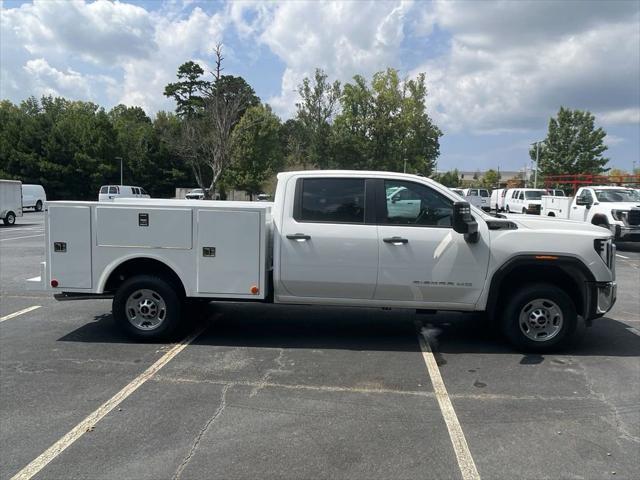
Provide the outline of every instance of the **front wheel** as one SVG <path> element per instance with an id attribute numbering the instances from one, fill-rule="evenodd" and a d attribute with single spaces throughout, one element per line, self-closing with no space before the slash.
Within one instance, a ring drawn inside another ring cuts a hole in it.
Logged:
<path id="1" fill-rule="evenodd" d="M 10 226 L 14 225 L 16 220 L 16 217 L 14 213 L 12 212 L 8 212 L 3 220 L 5 225 Z"/>
<path id="2" fill-rule="evenodd" d="M 35 211 L 38 212 L 42 211 L 42 208 L 43 204 L 41 200 L 38 200 L 35 206 Z"/>
<path id="3" fill-rule="evenodd" d="M 510 209 L 508 205 L 506 207 L 506 212 L 509 213 L 510 213 Z"/>
<path id="4" fill-rule="evenodd" d="M 502 330 L 511 343 L 520 350 L 542 352 L 565 345 L 576 329 L 578 320 L 574 303 L 565 291 L 554 285 L 541 283 L 526 286 L 515 292 L 503 311 L 502 322 Z"/>
<path id="5" fill-rule="evenodd" d="M 125 331 L 128 335 L 141 340 L 164 340 L 172 337 L 180 323 L 182 308 L 182 302 L 173 285 L 161 277 L 149 275 L 139 275 L 127 279 L 118 289 L 113 300 L 112 309 L 114 318 L 118 326 Z"/>
<path id="6" fill-rule="evenodd" d="M 526 208 L 523 208 L 522 210 L 522 214 L 527 214 L 527 212 Z"/>

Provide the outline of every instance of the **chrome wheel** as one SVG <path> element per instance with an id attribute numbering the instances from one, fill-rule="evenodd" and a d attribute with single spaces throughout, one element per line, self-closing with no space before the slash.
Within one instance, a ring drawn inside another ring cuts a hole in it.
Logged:
<path id="1" fill-rule="evenodd" d="M 142 330 L 153 330 L 159 327 L 166 318 L 167 310 L 166 304 L 163 298 L 156 291 L 148 289 L 141 289 L 133 292 L 127 299 L 125 310 L 128 321 L 136 328 Z"/>
<path id="2" fill-rule="evenodd" d="M 548 299 L 536 299 L 526 303 L 522 309 L 519 316 L 519 325 L 520 329 L 525 336 L 533 341 L 542 342 L 547 341 L 555 337 L 561 331 L 563 324 L 563 316 L 562 311 L 556 303 Z"/>

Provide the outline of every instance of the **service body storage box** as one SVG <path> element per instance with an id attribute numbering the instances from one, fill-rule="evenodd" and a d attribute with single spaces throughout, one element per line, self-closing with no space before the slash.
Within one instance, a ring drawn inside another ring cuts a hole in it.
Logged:
<path id="1" fill-rule="evenodd" d="M 47 240 L 50 244 L 49 279 L 58 281 L 58 291 L 103 293 L 111 272 L 127 261 L 143 258 L 158 261 L 171 268 L 182 281 L 186 294 L 191 297 L 264 299 L 267 293 L 271 258 L 267 249 L 271 232 L 271 203 L 186 200 L 134 199 L 121 199 L 111 203 L 85 202 L 49 202 Z"/>

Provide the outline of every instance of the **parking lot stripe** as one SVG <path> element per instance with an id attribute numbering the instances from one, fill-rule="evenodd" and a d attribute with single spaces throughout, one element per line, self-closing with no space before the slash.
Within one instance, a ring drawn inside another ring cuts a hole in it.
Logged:
<path id="1" fill-rule="evenodd" d="M 9 320 L 18 316 L 32 311 L 42 307 L 39 305 L 35 305 L 18 311 L 11 314 L 6 315 L 2 317 L 0 317 L 0 322 L 5 322 L 3 321 Z"/>
<path id="2" fill-rule="evenodd" d="M 621 255 L 616 253 L 616 256 L 624 259 L 628 259 L 629 257 Z"/>
<path id="3" fill-rule="evenodd" d="M 171 360 L 198 337 L 208 326 L 204 325 L 195 332 L 176 344 L 156 362 L 93 412 L 39 456 L 13 476 L 11 480 L 26 480 L 30 479 L 43 469 L 43 468 L 88 431 L 91 431 L 98 422 L 147 381 L 151 378 Z"/>
<path id="4" fill-rule="evenodd" d="M 423 357 L 431 380 L 438 403 L 446 424 L 447 428 L 458 463 L 463 480 L 480 480 L 479 474 L 469 448 L 463 431 L 450 399 L 428 340 L 423 328 L 418 337 L 422 352 Z"/>
<path id="5" fill-rule="evenodd" d="M 0 239 L 0 242 L 8 241 L 13 240 L 22 239 L 39 237 L 40 236 L 44 236 L 44 232 L 43 234 L 31 235 L 25 236 L 21 236 L 9 238 Z"/>

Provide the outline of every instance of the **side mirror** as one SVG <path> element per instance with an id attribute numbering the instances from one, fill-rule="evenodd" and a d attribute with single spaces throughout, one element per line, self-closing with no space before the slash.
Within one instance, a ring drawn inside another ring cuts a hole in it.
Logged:
<path id="1" fill-rule="evenodd" d="M 465 235 L 465 239 L 470 242 L 476 242 L 478 239 L 478 225 L 477 223 L 471 214 L 470 204 L 467 202 L 460 201 L 453 204 L 453 212 L 452 225 L 455 232 Z"/>
<path id="2" fill-rule="evenodd" d="M 592 204 L 591 201 L 587 200 L 582 197 L 577 197 L 576 200 L 576 205 L 581 206 L 585 206 L 588 208 L 590 208 Z"/>

